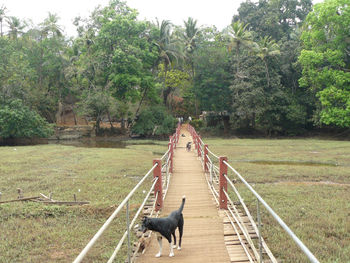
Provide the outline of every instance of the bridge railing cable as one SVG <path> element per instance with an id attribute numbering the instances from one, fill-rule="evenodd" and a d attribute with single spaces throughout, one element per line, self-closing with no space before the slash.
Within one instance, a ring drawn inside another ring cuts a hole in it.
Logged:
<path id="1" fill-rule="evenodd" d="M 94 236 L 85 247 L 78 256 L 73 262 L 73 263 L 77 263 L 81 262 L 91 248 L 96 242 L 103 233 L 106 230 L 113 220 L 119 213 L 124 206 L 128 203 L 129 199 L 133 196 L 136 191 L 141 185 L 148 177 L 158 165 L 159 164 L 155 164 L 146 174 L 130 192 L 120 204 L 117 208 L 107 220 Z"/>
<path id="2" fill-rule="evenodd" d="M 207 145 L 203 141 L 192 126 L 190 124 L 188 128 L 194 138 L 195 146 L 198 151 L 198 156 L 203 163 L 203 167 L 206 173 L 206 177 L 209 188 L 213 194 L 215 200 L 220 207 L 226 210 L 225 212 L 231 223 L 232 227 L 239 228 L 252 250 L 255 258 L 258 262 L 263 262 L 263 248 L 272 263 L 277 263 L 277 261 L 268 247 L 261 234 L 261 222 L 260 203 L 264 206 L 268 212 L 299 247 L 309 260 L 311 263 L 320 263 L 311 252 L 267 203 L 253 188 L 227 161 L 227 157 L 220 157 L 209 150 Z M 228 177 L 228 167 L 257 199 L 257 214 L 258 226 L 255 222 L 236 187 L 232 181 L 236 181 Z M 239 212 L 236 208 L 238 204 L 242 206 L 254 230 L 258 237 L 258 248 L 256 248 L 242 219 Z M 227 185 L 230 185 L 230 187 L 238 198 L 239 202 L 237 204 L 233 202 L 227 191 Z M 242 239 L 238 237 L 250 261 L 251 262 L 255 262 L 253 258 L 247 254 L 251 254 L 244 248 L 247 248 Z M 210 157 L 210 155 L 214 157 L 216 161 L 220 161 L 217 166 Z M 238 236 L 240 232 L 236 231 Z"/>
<path id="3" fill-rule="evenodd" d="M 274 211 L 267 203 L 253 188 L 230 164 L 225 161 L 223 161 L 224 164 L 233 171 L 249 190 L 257 199 L 267 210 L 270 214 L 278 223 L 285 231 L 294 241 L 304 253 L 308 258 L 311 262 L 315 263 L 319 263 L 319 262 L 316 258 L 311 252 L 286 224 Z M 226 181 L 230 183 L 230 184 L 232 188 L 233 184 L 230 179 Z M 225 175 L 226 179 L 228 179 L 227 175 L 226 177 Z"/>
<path id="4" fill-rule="evenodd" d="M 80 253 L 72 263 L 77 263 L 81 262 L 93 246 L 110 225 L 124 207 L 126 207 L 126 230 L 117 245 L 107 263 L 112 263 L 123 245 L 127 237 L 128 243 L 127 262 L 131 263 L 131 256 L 130 233 L 135 223 L 143 209 L 152 192 L 154 192 L 155 197 L 151 214 L 152 215 L 154 210 L 158 211 L 157 217 L 162 206 L 164 198 L 165 198 L 170 181 L 171 174 L 172 174 L 174 150 L 178 141 L 181 127 L 179 123 L 177 127 L 176 131 L 169 139 L 168 149 L 161 158 L 161 159 L 153 161 L 153 166 L 142 178 L 118 206 Z M 153 171 L 154 178 L 151 182 L 152 184 L 142 203 L 138 209 L 131 222 L 129 222 L 129 204 L 130 200 L 143 183 L 146 181 Z M 162 160 L 165 160 L 162 167 Z"/>

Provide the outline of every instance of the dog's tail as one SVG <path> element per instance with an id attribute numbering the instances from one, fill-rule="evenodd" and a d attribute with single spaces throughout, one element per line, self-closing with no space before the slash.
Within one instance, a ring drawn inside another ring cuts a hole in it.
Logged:
<path id="1" fill-rule="evenodd" d="M 184 207 L 186 196 L 184 195 L 182 199 L 182 203 L 178 211 L 181 213 L 182 213 Z"/>

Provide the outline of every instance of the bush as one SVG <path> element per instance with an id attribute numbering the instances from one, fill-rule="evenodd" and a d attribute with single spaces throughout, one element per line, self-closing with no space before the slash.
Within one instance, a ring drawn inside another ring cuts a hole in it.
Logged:
<path id="1" fill-rule="evenodd" d="M 22 100 L 17 99 L 10 102 L 0 106 L 0 135 L 3 139 L 12 138 L 25 138 L 42 137 L 46 137 L 50 136 L 53 132 L 53 127 L 43 118 L 39 114 L 34 111 L 30 110 L 27 106 L 23 105 Z"/>
<path id="2" fill-rule="evenodd" d="M 198 119 L 194 119 L 189 123 L 197 130 L 198 130 L 203 127 L 204 124 L 202 120 Z"/>
<path id="3" fill-rule="evenodd" d="M 161 106 L 153 106 L 155 107 L 150 107 L 142 111 L 139 116 L 135 124 L 132 128 L 132 132 L 139 135 L 144 136 L 163 135 L 167 135 L 171 134 L 174 130 L 177 122 L 175 118 L 169 114 L 165 108 Z"/>

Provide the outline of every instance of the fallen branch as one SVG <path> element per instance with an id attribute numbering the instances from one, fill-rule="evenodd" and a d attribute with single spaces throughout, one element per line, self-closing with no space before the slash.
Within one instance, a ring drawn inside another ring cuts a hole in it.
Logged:
<path id="1" fill-rule="evenodd" d="M 25 201 L 38 199 L 41 197 L 37 196 L 35 197 L 29 197 L 16 199 L 4 201 L 0 201 L 0 204 L 5 203 L 16 202 L 21 201 Z"/>
<path id="2" fill-rule="evenodd" d="M 85 201 L 40 201 L 40 203 L 48 204 L 63 205 L 81 205 L 88 204 L 91 202 Z"/>

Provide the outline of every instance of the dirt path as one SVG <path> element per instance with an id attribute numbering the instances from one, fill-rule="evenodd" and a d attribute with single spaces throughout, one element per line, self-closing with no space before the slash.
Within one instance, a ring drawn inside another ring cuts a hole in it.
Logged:
<path id="1" fill-rule="evenodd" d="M 163 238 L 163 255 L 159 258 L 154 258 L 160 249 L 153 233 L 151 242 L 145 253 L 137 261 L 138 263 L 157 262 L 182 262 L 180 263 L 193 262 L 207 263 L 212 262 L 230 262 L 228 253 L 224 243 L 224 233 L 223 220 L 219 216 L 215 203 L 208 189 L 201 163 L 197 158 L 193 146 L 191 152 L 187 152 L 185 148 L 186 143 L 192 139 L 186 129 L 182 129 L 181 134 L 185 134 L 186 137 L 180 137 L 179 143 L 174 155 L 174 169 L 169 188 L 164 204 L 164 208 L 162 212 L 161 216 L 167 216 L 171 211 L 176 210 L 180 206 L 183 195 L 186 195 L 186 201 L 183 213 L 184 217 L 184 232 L 182 244 L 182 250 L 174 249 L 175 257 L 169 258 L 169 246 L 167 241 Z"/>

